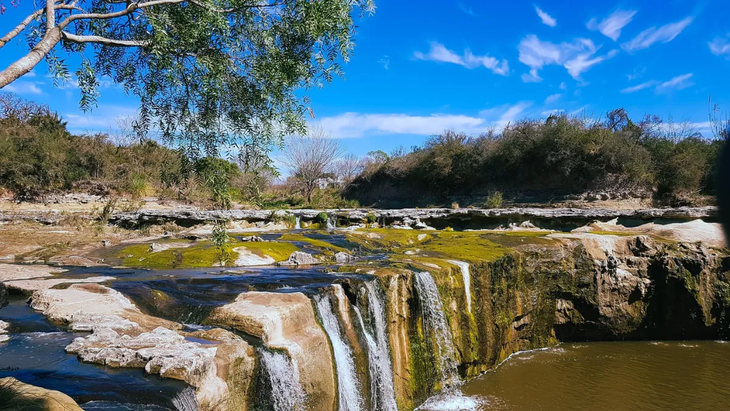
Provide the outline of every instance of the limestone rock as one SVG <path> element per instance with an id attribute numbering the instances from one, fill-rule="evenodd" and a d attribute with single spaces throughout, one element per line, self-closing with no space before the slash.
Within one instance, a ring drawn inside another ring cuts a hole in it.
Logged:
<path id="1" fill-rule="evenodd" d="M 66 270 L 55 267 L 51 267 L 46 265 L 33 265 L 11 264 L 0 264 L 0 282 L 4 282 L 14 280 L 51 277 L 55 274 L 62 272 Z"/>
<path id="2" fill-rule="evenodd" d="M 232 328 L 260 338 L 268 347 L 285 350 L 299 371 L 301 385 L 307 396 L 307 409 L 327 411 L 332 410 L 335 403 L 335 383 L 332 357 L 327 337 L 317 322 L 311 302 L 303 293 L 248 292 L 239 295 L 234 302 L 215 309 L 211 314 L 207 322 Z"/>
<path id="3" fill-rule="evenodd" d="M 235 262 L 235 266 L 263 266 L 275 264 L 276 260 L 269 256 L 265 255 L 261 256 L 252 252 L 246 247 L 237 247 L 232 250 L 239 255 L 238 256 Z"/>
<path id="4" fill-rule="evenodd" d="M 339 263 L 347 263 L 351 262 L 355 260 L 355 257 L 345 252 L 339 252 L 334 255 L 334 257 L 336 262 Z"/>
<path id="5" fill-rule="evenodd" d="M 10 326 L 10 324 L 4 321 L 0 320 L 0 343 L 5 342 L 9 340 L 8 332 L 7 330 Z"/>
<path id="6" fill-rule="evenodd" d="M 48 289 L 60 284 L 77 283 L 99 283 L 114 280 L 115 277 L 96 276 L 82 279 L 74 278 L 61 278 L 39 279 L 16 280 L 8 281 L 4 283 L 8 290 L 18 291 L 25 294 L 30 294 L 37 290 Z"/>
<path id="7" fill-rule="evenodd" d="M 29 410 L 58 411 L 84 411 L 73 399 L 64 393 L 39 387 L 24 383 L 12 377 L 0 378 L 0 395 L 8 401 L 1 405 L 6 409 Z"/>
<path id="8" fill-rule="evenodd" d="M 282 265 L 296 265 L 294 266 L 303 265 L 312 265 L 321 263 L 321 261 L 316 259 L 310 254 L 305 252 L 299 251 L 294 251 L 290 256 L 287 261 L 280 263 Z"/>

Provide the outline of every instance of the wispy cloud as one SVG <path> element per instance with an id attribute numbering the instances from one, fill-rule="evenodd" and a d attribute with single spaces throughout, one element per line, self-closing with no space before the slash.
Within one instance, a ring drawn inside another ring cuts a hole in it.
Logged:
<path id="1" fill-rule="evenodd" d="M 629 24 L 632 20 L 637 11 L 633 10 L 616 10 L 601 21 L 599 23 L 596 18 L 592 18 L 587 24 L 587 28 L 591 30 L 597 30 L 607 37 L 615 41 L 620 37 L 622 28 Z"/>
<path id="2" fill-rule="evenodd" d="M 549 104 L 559 100 L 562 95 L 563 94 L 557 93 L 555 94 L 550 95 L 545 99 L 544 103 L 546 104 Z"/>
<path id="3" fill-rule="evenodd" d="M 523 82 L 541 82 L 538 71 L 546 65 L 560 65 L 566 68 L 571 76 L 576 80 L 580 80 L 580 75 L 594 65 L 611 58 L 617 54 L 618 50 L 613 50 L 604 55 L 595 56 L 599 48 L 590 39 L 578 38 L 569 43 L 565 42 L 557 44 L 547 41 L 541 41 L 536 35 L 528 35 L 518 44 L 519 61 L 531 68 L 530 73 L 522 76 Z"/>
<path id="4" fill-rule="evenodd" d="M 559 86 L 559 89 L 563 90 L 567 90 L 567 86 L 565 82 L 561 82 Z"/>
<path id="5" fill-rule="evenodd" d="M 453 51 L 448 49 L 443 45 L 437 42 L 431 42 L 429 52 L 425 53 L 417 51 L 414 54 L 414 58 L 421 60 L 442 62 L 456 64 L 471 69 L 482 67 L 489 69 L 494 73 L 500 75 L 508 75 L 509 69 L 507 60 L 502 60 L 486 55 L 481 56 L 473 54 L 469 49 L 466 49 L 463 54 L 459 55 Z"/>
<path id="6" fill-rule="evenodd" d="M 565 112 L 564 111 L 563 109 L 554 109 L 550 110 L 546 110 L 541 112 L 540 114 L 545 117 L 556 114 L 561 113 Z"/>
<path id="7" fill-rule="evenodd" d="M 728 58 L 730 58 L 730 35 L 723 37 L 718 37 L 713 40 L 714 41 L 707 43 L 712 53 L 713 54 L 719 56 L 724 55 Z"/>
<path id="8" fill-rule="evenodd" d="M 669 92 L 675 90 L 681 90 L 690 87 L 695 84 L 691 80 L 693 73 L 686 74 L 675 77 L 668 81 L 664 82 L 657 86 L 656 91 L 660 93 L 663 92 Z"/>
<path id="9" fill-rule="evenodd" d="M 16 81 L 8 85 L 3 88 L 2 91 L 12 92 L 21 95 L 40 95 L 44 94 L 40 86 L 44 83 L 39 82 L 27 81 Z"/>
<path id="10" fill-rule="evenodd" d="M 628 81 L 632 81 L 639 78 L 643 76 L 643 75 L 646 71 L 646 70 L 645 66 L 640 69 L 638 68 L 634 68 L 633 72 L 629 74 L 627 74 Z"/>
<path id="11" fill-rule="evenodd" d="M 660 27 L 652 27 L 643 31 L 632 40 L 622 45 L 623 48 L 630 52 L 645 49 L 658 42 L 667 43 L 673 40 L 678 35 L 688 26 L 692 23 L 694 17 L 689 16 L 677 22 L 668 24 Z"/>
<path id="12" fill-rule="evenodd" d="M 651 80 L 640 84 L 622 89 L 620 92 L 625 94 L 632 93 L 642 90 L 651 88 L 653 87 L 656 93 L 666 93 L 675 90 L 681 90 L 690 87 L 695 84 L 691 80 L 693 73 L 688 73 L 683 75 L 677 76 L 667 81 L 661 82 L 655 80 Z"/>
<path id="13" fill-rule="evenodd" d="M 381 65 L 382 65 L 385 70 L 388 70 L 389 68 L 390 61 L 388 55 L 384 55 L 384 56 L 376 62 Z"/>
<path id="14" fill-rule="evenodd" d="M 461 2 L 458 2 L 458 6 L 459 10 L 466 14 L 470 16 L 477 17 L 479 16 L 474 12 L 472 7 L 468 6 Z"/>
<path id="15" fill-rule="evenodd" d="M 551 16 L 547 13 L 545 12 L 537 6 L 535 6 L 536 13 L 537 13 L 543 23 L 548 26 L 552 27 L 556 27 L 557 25 L 557 21 Z"/>
<path id="16" fill-rule="evenodd" d="M 123 118 L 131 118 L 137 114 L 137 108 L 118 106 L 105 106 L 103 105 L 88 113 L 66 113 L 61 116 L 67 121 L 68 128 L 73 132 L 86 132 L 101 131 L 105 132 L 114 129 L 117 125 L 117 120 Z"/>
<path id="17" fill-rule="evenodd" d="M 477 116 L 472 115 L 450 114 L 414 115 L 399 113 L 360 113 L 350 112 L 323 118 L 313 123 L 324 128 L 331 135 L 336 138 L 360 138 L 379 135 L 419 135 L 426 136 L 440 133 L 447 129 L 452 129 L 473 134 L 484 132 L 490 129 L 503 129 L 507 124 L 523 117 L 525 110 L 531 106 L 533 102 L 525 101 L 510 105 L 503 105 L 480 111 Z"/>
<path id="18" fill-rule="evenodd" d="M 652 80 L 640 84 L 622 89 L 620 92 L 625 94 L 629 93 L 633 93 L 644 89 L 649 88 L 657 84 L 659 82 Z"/>

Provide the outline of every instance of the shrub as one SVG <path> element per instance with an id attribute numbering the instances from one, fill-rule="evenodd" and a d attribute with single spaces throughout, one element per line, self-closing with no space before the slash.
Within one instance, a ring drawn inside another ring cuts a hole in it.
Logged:
<path id="1" fill-rule="evenodd" d="M 328 217 L 327 213 L 323 212 L 321 212 L 317 214 L 314 220 L 317 223 L 321 224 L 325 224 L 328 220 L 329 217 Z"/>
<path id="2" fill-rule="evenodd" d="M 376 222 L 376 216 L 372 214 L 368 214 L 365 219 L 368 224 L 372 224 Z"/>
<path id="3" fill-rule="evenodd" d="M 499 191 L 495 191 L 495 192 L 488 196 L 485 202 L 485 207 L 488 208 L 499 208 L 502 206 L 503 202 L 503 196 L 501 192 Z"/>

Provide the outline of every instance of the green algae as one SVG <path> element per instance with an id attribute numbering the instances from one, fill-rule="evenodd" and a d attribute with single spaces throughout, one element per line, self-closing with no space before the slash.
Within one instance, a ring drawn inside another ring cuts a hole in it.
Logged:
<path id="1" fill-rule="evenodd" d="M 203 268 L 220 266 L 219 251 L 210 241 L 201 241 L 195 242 L 184 240 L 192 245 L 184 248 L 173 248 L 156 252 L 150 252 L 150 244 L 146 243 L 132 245 L 124 248 L 116 256 L 122 260 L 122 265 L 127 267 L 157 269 L 190 268 Z M 281 242 L 252 242 L 230 241 L 224 249 L 232 256 L 234 261 L 237 254 L 234 250 L 235 248 L 244 247 L 258 256 L 267 256 L 272 258 L 277 262 L 286 260 L 294 252 L 299 249 L 291 243 Z"/>

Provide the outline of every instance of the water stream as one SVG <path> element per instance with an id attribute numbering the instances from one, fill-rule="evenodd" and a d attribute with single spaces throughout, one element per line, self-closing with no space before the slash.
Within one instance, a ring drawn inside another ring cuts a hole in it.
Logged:
<path id="1" fill-rule="evenodd" d="M 447 260 L 447 262 L 457 265 L 460 269 L 462 274 L 464 286 L 465 297 L 466 299 L 467 310 L 470 314 L 471 312 L 472 299 L 471 292 L 471 287 L 470 268 L 469 263 L 463 261 L 453 260 Z"/>
<path id="2" fill-rule="evenodd" d="M 343 332 L 340 326 L 341 323 L 333 311 L 331 298 L 329 294 L 323 294 L 315 297 L 315 304 L 324 329 L 330 340 L 332 347 L 337 372 L 339 400 L 339 411 L 355 411 L 363 409 L 363 400 L 360 394 L 360 384 L 357 378 L 354 359 L 352 351 L 348 345 L 343 339 Z"/>
<path id="3" fill-rule="evenodd" d="M 274 411 L 305 411 L 305 406 L 306 396 L 300 384 L 298 369 L 287 355 L 281 352 L 258 347 L 257 351 L 261 362 L 262 370 L 268 380 L 272 404 Z"/>

